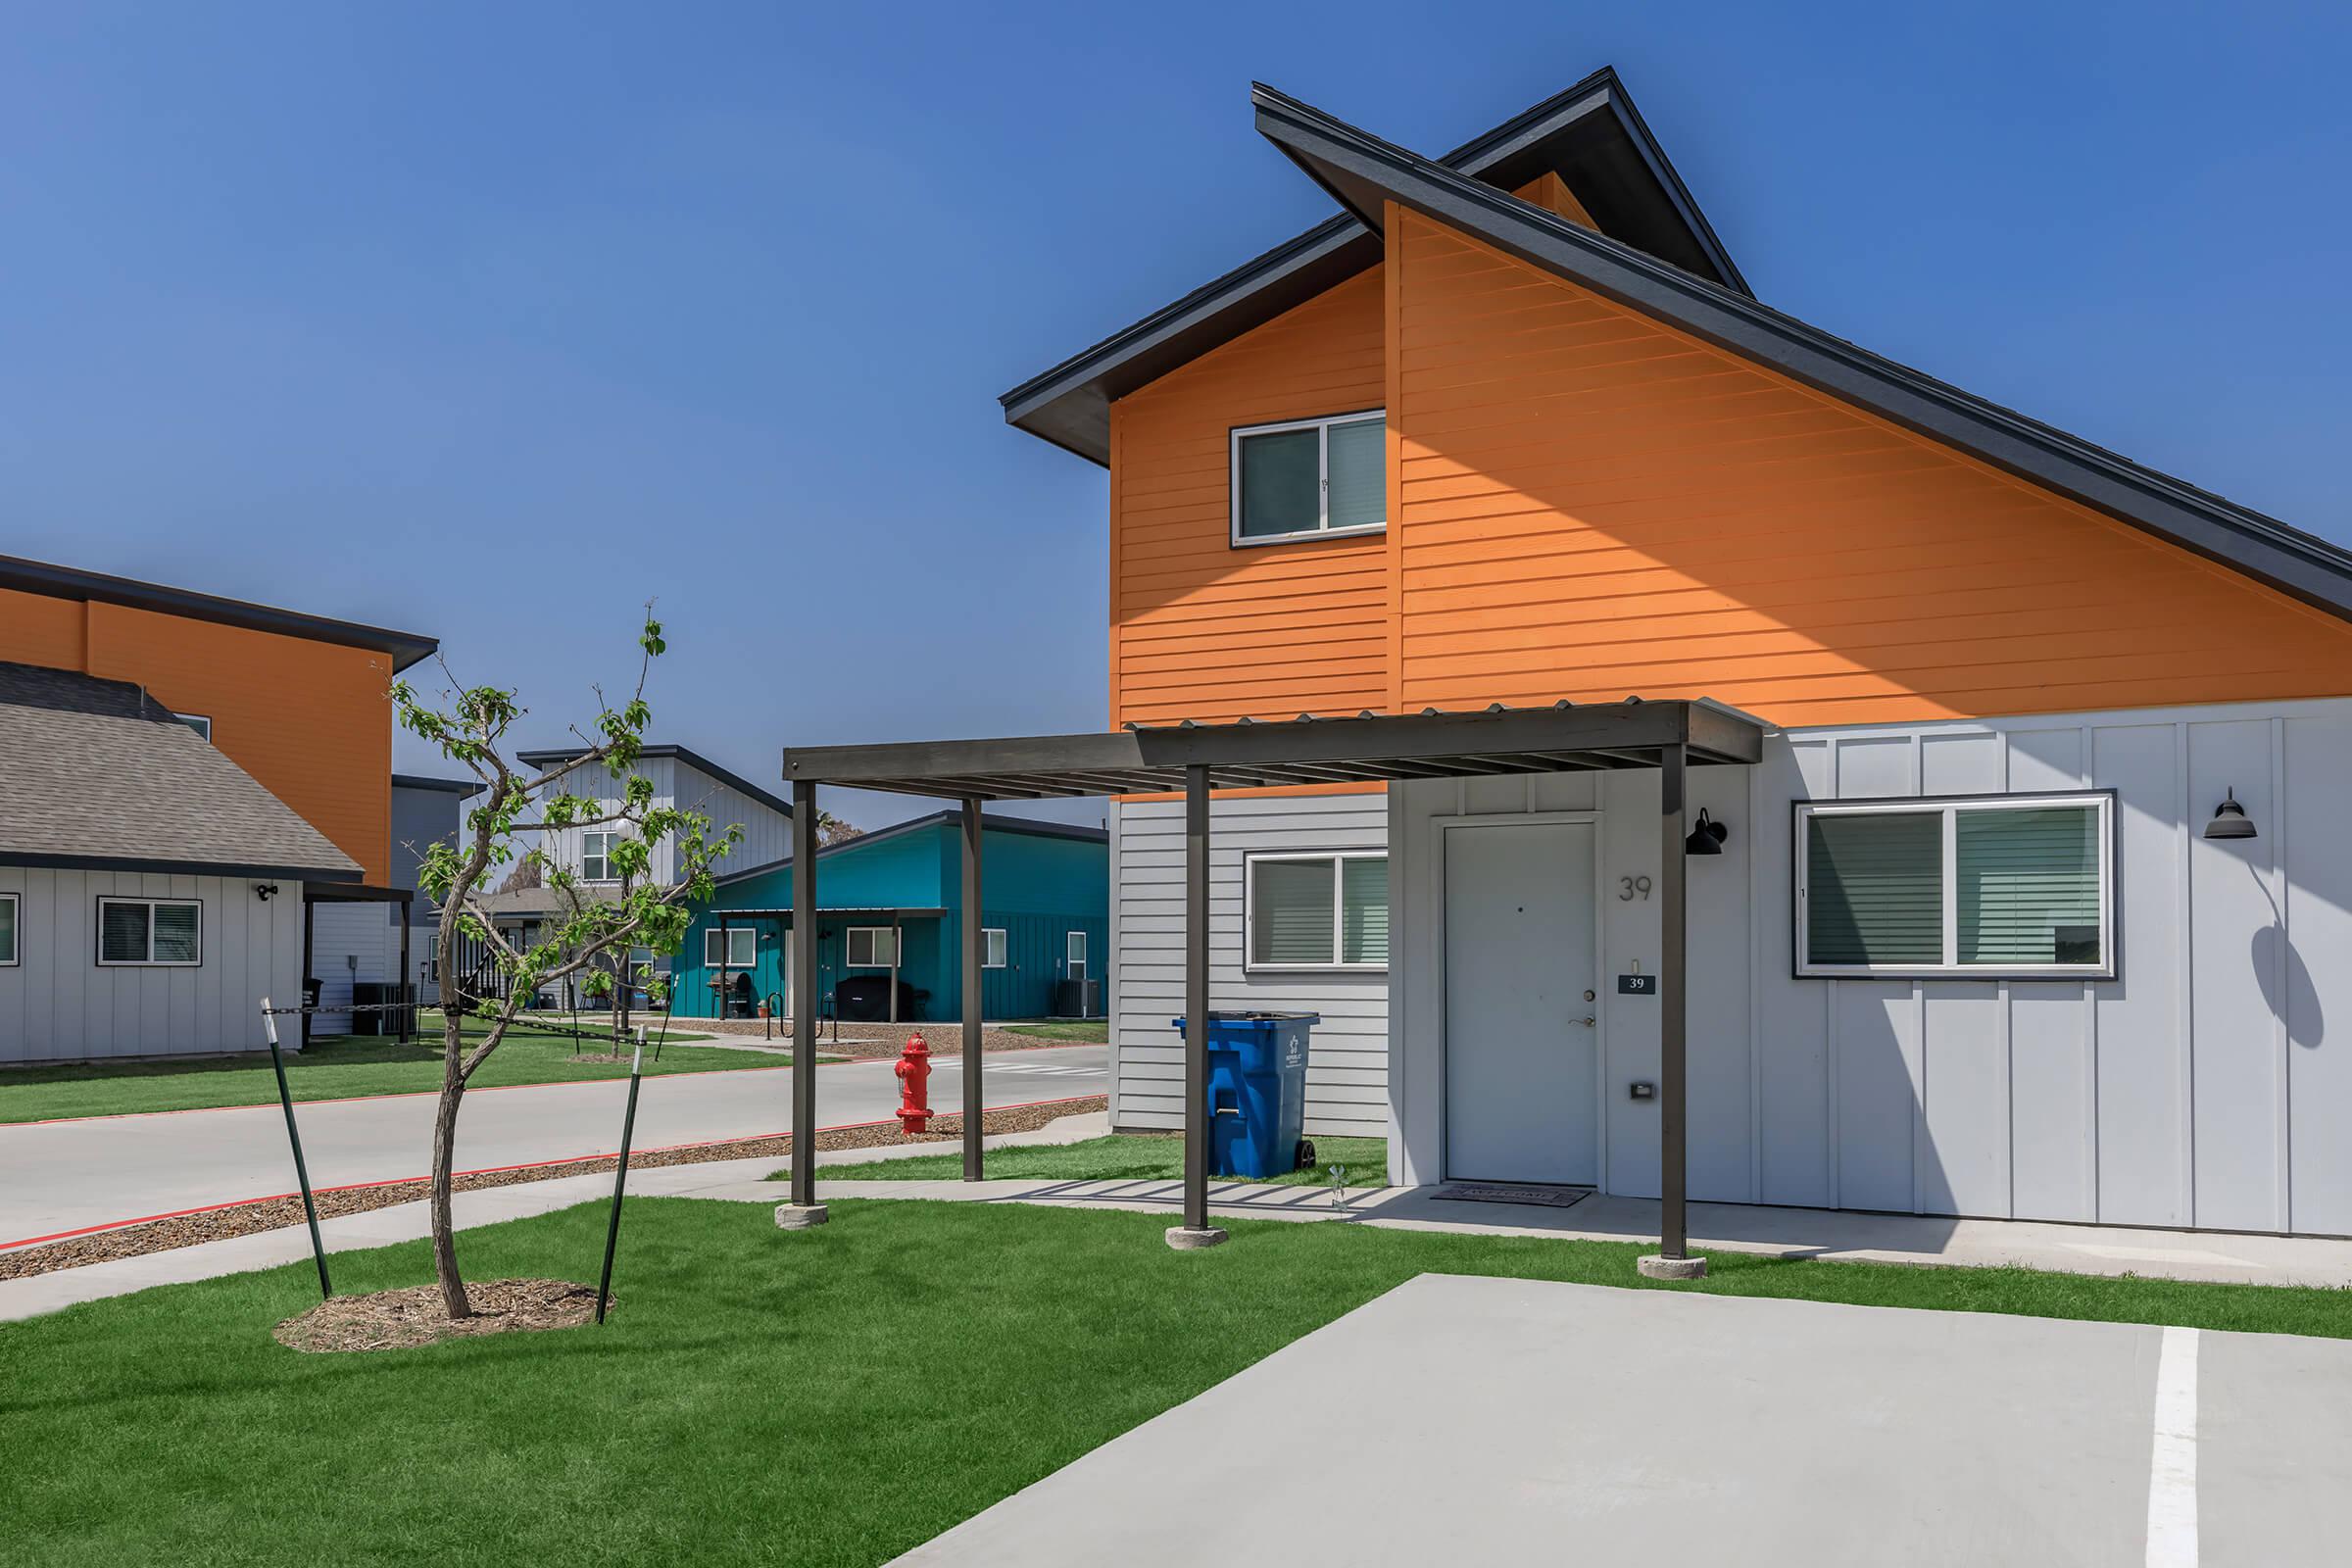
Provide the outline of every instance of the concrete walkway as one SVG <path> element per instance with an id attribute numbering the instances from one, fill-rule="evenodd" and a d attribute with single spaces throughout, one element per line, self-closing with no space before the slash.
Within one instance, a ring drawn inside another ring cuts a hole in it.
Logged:
<path id="1" fill-rule="evenodd" d="M 1536 1281 L 1422 1275 L 1111 1442 L 898 1559 L 910 1568 L 1226 1563 L 1636 1563 L 1707 1557 L 1767 1566 L 2071 1564 L 2117 1568 L 2191 1568 L 2201 1560 L 2311 1568 L 2340 1563 L 2352 1532 L 2352 1342 L 1619 1289 Z"/>

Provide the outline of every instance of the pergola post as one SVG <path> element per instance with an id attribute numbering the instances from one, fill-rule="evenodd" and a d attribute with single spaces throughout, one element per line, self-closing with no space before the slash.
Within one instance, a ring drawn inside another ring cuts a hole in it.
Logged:
<path id="1" fill-rule="evenodd" d="M 817 930 L 816 862 L 818 814 L 813 781 L 795 780 L 793 796 L 793 976 L 791 1003 L 794 1038 L 792 1083 L 793 1102 L 790 1201 L 774 1210 L 778 1227 L 796 1231 L 826 1222 L 827 1212 L 813 1198 L 815 1155 L 816 998 L 814 985 Z"/>
<path id="2" fill-rule="evenodd" d="M 1209 770 L 1205 765 L 1190 764 L 1185 769 L 1186 851 L 1185 938 L 1184 1139 L 1183 1224 L 1165 1233 L 1170 1246 L 1184 1250 L 1213 1246 L 1226 1240 L 1226 1232 L 1209 1224 L 1206 1194 L 1207 1164 L 1206 1062 L 1209 999 L 1209 863 L 1210 814 Z"/>
<path id="3" fill-rule="evenodd" d="M 983 1178 L 982 1135 L 984 1115 L 982 1066 L 984 918 L 982 906 L 983 838 L 982 802 L 968 797 L 961 804 L 961 917 L 962 1023 L 961 1030 L 963 1180 L 977 1181 Z"/>
<path id="4" fill-rule="evenodd" d="M 399 983 L 393 998 L 398 1009 L 396 1015 L 399 1020 L 399 1042 L 404 1045 L 409 1043 L 412 1031 L 414 1008 L 411 987 L 413 895 L 406 895 L 398 902 L 401 922 Z"/>
<path id="5" fill-rule="evenodd" d="M 1674 744 L 1659 748 L 1661 803 L 1657 898 L 1661 931 L 1658 987 L 1661 1010 L 1659 1094 L 1661 1183 L 1661 1242 L 1659 1254 L 1639 1259 L 1640 1272 L 1653 1278 L 1693 1279 L 1706 1274 L 1705 1260 L 1689 1255 L 1687 1229 L 1687 853 L 1686 844 L 1687 746 Z"/>

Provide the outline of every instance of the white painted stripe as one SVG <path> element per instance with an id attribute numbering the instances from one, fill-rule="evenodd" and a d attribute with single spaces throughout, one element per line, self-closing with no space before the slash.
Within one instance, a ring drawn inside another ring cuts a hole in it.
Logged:
<path id="1" fill-rule="evenodd" d="M 2156 1374 L 2152 1454 L 2147 1518 L 2146 1563 L 2149 1568 L 2195 1568 L 2199 1553 L 2196 1448 L 2198 1330 L 2168 1326 L 2163 1333 Z"/>

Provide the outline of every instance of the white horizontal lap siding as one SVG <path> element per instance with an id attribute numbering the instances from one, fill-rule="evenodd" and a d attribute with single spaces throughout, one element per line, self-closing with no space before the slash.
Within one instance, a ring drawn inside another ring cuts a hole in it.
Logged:
<path id="1" fill-rule="evenodd" d="M 312 975 L 321 983 L 320 1010 L 312 1020 L 313 1035 L 338 1035 L 353 1032 L 354 1016 L 344 1009 L 351 1002 L 354 983 L 380 983 L 392 980 L 398 965 L 399 929 L 382 904 L 347 903 L 320 903 L 312 906 Z"/>
<path id="2" fill-rule="evenodd" d="M 35 1061 L 247 1052 L 263 1048 L 260 998 L 288 1005 L 300 1001 L 302 904 L 294 883 L 267 902 L 254 897 L 252 880 L 150 873 L 56 870 L 0 865 L 0 892 L 19 895 L 19 963 L 0 968 L 0 1061 Z M 202 963 L 194 968 L 99 967 L 97 959 L 97 902 L 100 897 L 194 899 L 204 906 Z"/>
<path id="3" fill-rule="evenodd" d="M 1209 954 L 1213 1008 L 1315 1011 L 1307 1074 L 1306 1132 L 1326 1136 L 1386 1136 L 1388 1120 L 1388 973 L 1250 973 L 1244 962 L 1244 857 L 1266 852 L 1385 849 L 1388 841 L 1388 803 L 1384 793 L 1218 799 L 1212 802 Z M 1184 1012 L 1184 808 L 1180 800 L 1116 804 L 1112 816 L 1111 1017 L 1115 1126 L 1139 1129 L 1174 1129 L 1183 1126 L 1183 1052 L 1171 1020 Z"/>

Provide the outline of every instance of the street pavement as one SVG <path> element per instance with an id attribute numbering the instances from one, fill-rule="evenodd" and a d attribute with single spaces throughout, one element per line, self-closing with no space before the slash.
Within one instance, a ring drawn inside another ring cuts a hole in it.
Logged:
<path id="1" fill-rule="evenodd" d="M 1418 1278 L 1096 1450 L 900 1559 L 906 1565 L 1171 1565 L 1215 1562 L 1622 1563 L 1722 1558 L 1752 1565 L 2108 1565 L 2112 1568 L 2340 1565 L 2352 1537 L 2352 1342 L 1430 1275 Z"/>
<path id="2" fill-rule="evenodd" d="M 281 1109 L 273 1104 L 0 1126 L 0 1246 L 291 1192 L 296 1185 Z M 476 1090 L 466 1096 L 459 1120 L 457 1169 L 489 1170 L 617 1152 L 627 1084 L 620 1079 Z M 428 1173 L 434 1097 L 428 1094 L 296 1104 L 312 1182 L 320 1189 L 419 1177 Z M 639 1151 L 789 1132 L 793 1068 L 766 1066 L 649 1077 L 643 1083 L 633 1145 Z M 1107 1093 L 1107 1047 L 1086 1046 L 989 1054 L 983 1065 L 983 1096 L 989 1108 Z M 893 1113 L 901 1097 L 891 1060 L 829 1063 L 816 1068 L 818 1127 L 878 1121 Z M 961 1107 L 962 1070 L 956 1056 L 934 1057 L 929 1102 L 941 1112 Z"/>

